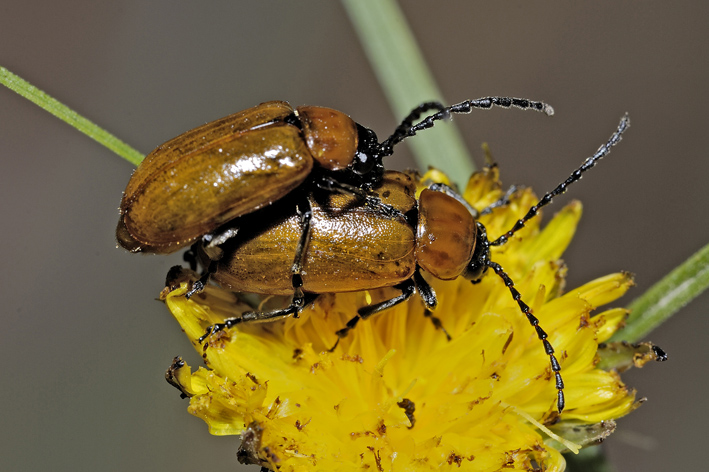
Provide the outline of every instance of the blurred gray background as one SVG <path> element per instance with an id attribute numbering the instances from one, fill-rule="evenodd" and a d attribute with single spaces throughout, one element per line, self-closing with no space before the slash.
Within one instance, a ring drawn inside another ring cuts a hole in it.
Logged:
<path id="1" fill-rule="evenodd" d="M 707 61 L 709 5 L 704 2 L 600 2 L 543 4 L 522 2 L 433 2 L 421 0 L 401 3 L 448 103 L 493 94 L 545 99 L 557 109 L 553 118 L 515 111 L 477 112 L 454 120 L 480 165 L 480 143 L 489 142 L 506 183 L 529 184 L 540 192 L 550 189 L 605 140 L 626 110 L 632 115 L 632 127 L 619 148 L 569 193 L 586 204 L 580 230 L 565 259 L 569 265 L 569 288 L 621 268 L 636 273 L 637 286 L 623 305 L 709 241 L 706 182 L 709 175 Z M 196 366 L 196 355 L 162 304 L 154 301 L 175 258 L 136 256 L 115 248 L 114 230 L 121 193 L 133 169 L 131 165 L 12 92 L 0 88 L 0 241 L 2 248 L 0 357 L 2 361 L 0 469 L 10 471 L 232 470 L 236 467 L 236 437 L 210 437 L 204 423 L 186 412 L 187 403 L 162 378 L 174 355 L 184 355 Z M 276 99 L 335 107 L 386 137 L 400 118 L 392 115 L 341 5 L 334 1 L 183 2 L 6 0 L 0 4 L 0 62 L 144 152 L 190 128 L 264 101 Z M 619 432 L 605 443 L 612 460 L 621 471 L 705 470 L 707 361 L 708 296 L 704 294 L 649 337 L 670 354 L 669 363 L 652 365 L 624 376 L 649 402 L 621 422 Z M 413 165 L 403 145 L 388 165 L 399 168 Z M 545 214 L 557 211 L 568 195 Z"/>

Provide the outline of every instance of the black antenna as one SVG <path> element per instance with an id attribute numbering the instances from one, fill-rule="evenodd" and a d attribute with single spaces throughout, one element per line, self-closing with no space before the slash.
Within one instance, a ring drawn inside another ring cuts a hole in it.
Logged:
<path id="1" fill-rule="evenodd" d="M 473 100 L 468 100 L 443 108 L 439 102 L 426 102 L 415 109 L 404 119 L 391 136 L 381 143 L 380 150 L 382 156 L 390 156 L 393 152 L 393 147 L 405 139 L 414 135 L 419 131 L 433 127 L 436 121 L 448 119 L 453 114 L 469 114 L 474 108 L 483 109 L 489 109 L 495 106 L 506 108 L 516 107 L 521 109 L 542 112 L 549 116 L 554 114 L 553 108 L 544 102 L 534 101 L 522 98 L 502 97 L 486 97 Z M 438 109 L 438 112 L 428 116 L 415 125 L 410 124 L 423 113 L 432 109 Z"/>
<path id="2" fill-rule="evenodd" d="M 522 219 L 518 220 L 512 228 L 492 242 L 488 242 L 486 246 L 499 246 L 505 244 L 514 233 L 524 227 L 526 222 L 537 214 L 539 209 L 551 202 L 554 197 L 565 192 L 569 185 L 581 179 L 583 173 L 592 167 L 602 158 L 609 153 L 611 148 L 621 141 L 623 132 L 629 127 L 630 123 L 627 112 L 622 118 L 616 130 L 605 144 L 604 144 L 565 180 L 553 190 L 542 197 L 527 213 Z M 530 307 L 521 299 L 521 295 L 514 285 L 513 281 L 500 265 L 486 257 L 481 263 L 492 269 L 503 281 L 521 310 L 531 325 L 536 331 L 538 337 L 542 342 L 546 353 L 549 357 L 552 371 L 554 373 L 557 392 L 557 409 L 560 414 L 565 407 L 564 384 L 561 374 L 561 367 L 555 355 L 555 351 L 548 339 L 548 334 L 540 327 L 538 318 L 534 316 Z M 487 237 L 483 228 L 483 238 L 487 241 Z"/>
<path id="3" fill-rule="evenodd" d="M 538 210 L 550 203 L 554 197 L 565 192 L 568 186 L 582 178 L 582 174 L 594 166 L 598 161 L 609 153 L 612 147 L 620 142 L 622 138 L 622 133 L 625 132 L 630 125 L 629 115 L 626 113 L 622 118 L 616 130 L 605 144 L 599 147 L 595 154 L 587 158 L 583 164 L 573 172 L 566 180 L 562 182 L 553 190 L 542 197 L 537 204 L 531 207 L 527 213 L 522 219 L 518 220 L 512 228 L 489 244 L 493 246 L 499 246 L 505 244 L 512 235 L 524 227 L 526 222 L 537 214 Z"/>
<path id="4" fill-rule="evenodd" d="M 539 324 L 539 320 L 534 316 L 530 307 L 521 299 L 521 295 L 518 290 L 514 287 L 514 283 L 512 280 L 498 263 L 487 260 L 486 265 L 492 269 L 502 279 L 512 295 L 513 299 L 517 302 L 521 310 L 527 318 L 532 327 L 536 330 L 538 337 L 542 342 L 546 353 L 549 357 L 552 370 L 555 376 L 555 381 L 557 392 L 557 409 L 560 414 L 565 407 L 564 386 L 563 380 L 560 372 L 561 368 L 559 363 L 554 354 L 555 350 L 547 338 L 547 333 L 543 330 Z"/>

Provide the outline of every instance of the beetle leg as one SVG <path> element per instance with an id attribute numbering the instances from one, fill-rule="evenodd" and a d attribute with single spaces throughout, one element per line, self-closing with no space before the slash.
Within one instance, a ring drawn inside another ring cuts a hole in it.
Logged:
<path id="1" fill-rule="evenodd" d="M 499 199 L 491 204 L 480 211 L 480 215 L 483 215 L 491 213 L 493 209 L 498 207 L 503 206 L 509 205 L 511 196 L 518 190 L 521 188 L 514 185 L 511 185 L 504 195 Z"/>
<path id="2" fill-rule="evenodd" d="M 432 310 L 437 306 L 437 301 L 435 293 L 433 289 L 423 277 L 420 273 L 419 268 L 414 273 L 413 277 L 416 288 L 425 305 L 424 316 L 430 319 L 436 329 L 441 329 L 449 342 L 452 338 L 444 327 L 440 319 L 434 315 Z"/>
<path id="3" fill-rule="evenodd" d="M 424 317 L 429 318 L 437 330 L 439 329 L 445 334 L 447 341 L 451 341 L 453 339 L 443 325 L 440 319 L 434 315 L 432 311 L 427 308 L 425 308 L 423 313 Z"/>
<path id="4" fill-rule="evenodd" d="M 257 322 L 266 322 L 278 320 L 291 316 L 297 317 L 301 310 L 307 305 L 313 302 L 318 296 L 317 294 L 304 294 L 303 290 L 302 269 L 311 230 L 312 209 L 309 200 L 305 199 L 303 203 L 297 205 L 297 212 L 300 218 L 301 235 L 297 244 L 293 263 L 291 267 L 291 274 L 294 293 L 290 305 L 283 309 L 279 309 L 266 312 L 245 312 L 240 317 L 227 319 L 222 323 L 218 323 L 208 327 L 204 335 L 198 339 L 201 344 L 209 335 L 222 330 L 242 323 Z M 193 288 L 188 295 L 202 289 L 209 276 L 216 269 L 216 264 L 213 260 L 206 274 L 193 284 Z"/>
<path id="5" fill-rule="evenodd" d="M 452 340 L 450 336 L 443 326 L 439 318 L 433 316 L 432 311 L 437 305 L 437 301 L 435 292 L 431 286 L 425 280 L 417 267 L 412 277 L 393 287 L 403 291 L 400 295 L 379 303 L 360 308 L 357 315 L 347 322 L 345 328 L 336 332 L 338 339 L 334 346 L 329 350 L 332 351 L 337 347 L 340 339 L 346 337 L 352 329 L 356 326 L 360 319 L 364 320 L 375 314 L 395 306 L 409 299 L 414 293 L 418 292 L 424 303 L 425 307 L 424 316 L 430 318 L 436 329 L 441 329 L 445 334 L 448 340 Z"/>
<path id="6" fill-rule="evenodd" d="M 219 246 L 223 244 L 228 240 L 236 236 L 239 231 L 239 227 L 230 227 L 220 231 L 205 235 L 202 238 L 205 247 L 208 248 Z"/>
<path id="7" fill-rule="evenodd" d="M 302 211 L 300 205 L 297 206 L 297 211 L 300 217 L 300 224 L 301 234 L 297 245 L 293 263 L 291 267 L 291 278 L 294 291 L 293 297 L 291 305 L 300 308 L 304 307 L 304 294 L 302 289 L 303 285 L 302 275 L 303 264 L 305 259 L 306 249 L 310 236 L 311 229 L 312 209 L 309 201 L 306 197 L 304 205 L 305 209 Z M 297 312 L 293 314 L 297 317 Z"/>
<path id="8" fill-rule="evenodd" d="M 190 270 L 196 271 L 198 266 L 198 261 L 196 253 L 194 249 L 194 245 L 190 249 L 184 252 L 183 257 L 183 261 L 189 264 Z"/>
<path id="9" fill-rule="evenodd" d="M 437 300 L 435 292 L 428 282 L 424 279 L 420 272 L 419 268 L 417 268 L 414 273 L 412 278 L 416 288 L 425 305 L 428 310 L 433 310 L 437 305 Z"/>
<path id="10" fill-rule="evenodd" d="M 296 316 L 306 306 L 312 303 L 318 298 L 319 294 L 314 294 L 308 293 L 303 296 L 303 302 L 301 306 L 297 306 L 292 303 L 287 307 L 283 309 L 279 309 L 266 312 L 257 312 L 255 311 L 242 313 L 240 317 L 230 318 L 226 319 L 223 323 L 217 323 L 207 328 L 204 334 L 198 340 L 201 344 L 210 335 L 228 328 L 231 328 L 239 324 L 246 323 L 252 323 L 271 322 L 286 318 L 290 316 Z"/>
<path id="11" fill-rule="evenodd" d="M 339 330 L 335 333 L 338 337 L 337 343 L 329 350 L 333 351 L 339 343 L 339 339 L 346 337 L 350 331 L 356 326 L 360 319 L 366 319 L 375 314 L 392 307 L 409 299 L 416 291 L 416 285 L 412 277 L 393 287 L 402 291 L 401 294 L 391 299 L 375 304 L 360 308 L 357 315 L 355 316 L 346 323 L 345 327 Z"/>
<path id="12" fill-rule="evenodd" d="M 216 261 L 212 261 L 209 265 L 206 270 L 199 279 L 192 283 L 192 288 L 184 295 L 187 299 L 191 298 L 195 294 L 203 291 L 205 287 L 208 283 L 212 273 L 216 272 Z"/>
<path id="13" fill-rule="evenodd" d="M 319 188 L 330 191 L 336 191 L 340 193 L 357 197 L 363 200 L 368 207 L 376 208 L 389 218 L 405 218 L 402 212 L 392 206 L 382 202 L 380 198 L 363 190 L 358 187 L 338 181 L 329 176 L 322 176 L 321 180 L 317 181 L 316 184 Z"/>

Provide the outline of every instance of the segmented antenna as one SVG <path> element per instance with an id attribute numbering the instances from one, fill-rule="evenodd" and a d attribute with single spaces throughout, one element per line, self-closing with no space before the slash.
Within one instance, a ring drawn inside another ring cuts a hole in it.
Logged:
<path id="1" fill-rule="evenodd" d="M 405 139 L 414 135 L 419 131 L 433 127 L 436 121 L 448 119 L 453 114 L 469 114 L 474 108 L 483 109 L 489 109 L 495 106 L 505 108 L 515 107 L 526 110 L 532 110 L 544 113 L 549 116 L 554 114 L 553 108 L 544 102 L 534 101 L 522 98 L 502 97 L 486 97 L 473 100 L 468 100 L 443 108 L 439 102 L 428 102 L 421 105 L 412 111 L 407 118 L 403 120 L 391 136 L 381 143 L 380 150 L 382 156 L 387 156 L 393 154 L 393 147 Z M 411 125 L 423 112 L 437 108 L 438 112 L 428 116 L 415 125 Z"/>
<path id="2" fill-rule="evenodd" d="M 554 197 L 565 192 L 569 185 L 581 179 L 583 173 L 592 167 L 602 158 L 609 153 L 612 147 L 621 141 L 623 132 L 629 127 L 630 123 L 627 112 L 622 118 L 617 128 L 608 141 L 604 144 L 565 180 L 553 190 L 542 197 L 537 204 L 531 207 L 525 216 L 516 222 L 512 228 L 492 242 L 488 242 L 487 246 L 499 246 L 505 244 L 513 234 L 525 226 L 526 222 L 537 214 L 539 209 L 550 203 Z M 546 353 L 549 357 L 552 371 L 554 373 L 557 392 L 557 409 L 560 414 L 565 407 L 564 384 L 561 374 L 561 367 L 555 355 L 555 351 L 548 339 L 548 334 L 540 327 L 538 318 L 534 316 L 530 307 L 521 299 L 521 295 L 514 285 L 513 281 L 499 264 L 486 258 L 483 262 L 485 266 L 491 268 L 504 282 L 520 309 L 536 332 L 538 337 L 542 342 Z M 487 242 L 487 237 L 484 233 L 483 237 Z"/>
<path id="3" fill-rule="evenodd" d="M 512 295 L 513 299 L 515 300 L 533 328 L 535 329 L 538 337 L 542 342 L 546 353 L 549 357 L 552 371 L 554 373 L 557 392 L 557 409 L 560 414 L 565 407 L 564 384 L 561 374 L 561 367 L 555 355 L 555 351 L 548 339 L 547 333 L 543 330 L 539 324 L 539 320 L 534 316 L 530 307 L 521 299 L 521 295 L 518 290 L 514 287 L 514 283 L 512 280 L 498 263 L 489 260 L 485 263 L 489 267 L 502 279 Z"/>
<path id="4" fill-rule="evenodd" d="M 505 244 L 512 235 L 524 227 L 526 222 L 535 216 L 541 208 L 545 206 L 551 202 L 555 196 L 564 193 L 569 185 L 581 179 L 584 172 L 591 168 L 601 159 L 609 153 L 612 147 L 620 142 L 622 138 L 622 133 L 625 132 L 630 125 L 629 115 L 626 113 L 622 118 L 615 132 L 611 135 L 610 139 L 597 150 L 595 154 L 587 158 L 583 164 L 573 172 L 566 180 L 562 182 L 553 190 L 542 197 L 537 204 L 531 207 L 527 213 L 522 219 L 518 220 L 512 228 L 489 244 L 492 246 L 499 246 Z"/>

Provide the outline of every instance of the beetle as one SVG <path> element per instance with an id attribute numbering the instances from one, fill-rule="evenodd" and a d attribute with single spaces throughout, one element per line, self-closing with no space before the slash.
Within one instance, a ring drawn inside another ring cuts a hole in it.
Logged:
<path id="1" fill-rule="evenodd" d="M 406 174 L 390 171 L 385 173 L 377 191 L 383 202 L 397 209 L 401 215 L 395 217 L 357 201 L 356 197 L 332 193 L 327 194 L 319 202 L 314 194 L 303 195 L 299 202 L 280 202 L 268 216 L 257 214 L 243 221 L 249 229 L 224 245 L 219 259 L 213 260 L 202 250 L 201 259 L 209 264 L 206 274 L 194 284 L 188 296 L 202 289 L 209 279 L 233 291 L 282 295 L 293 294 L 293 300 L 287 308 L 264 312 L 252 311 L 209 327 L 200 342 L 214 332 L 246 322 L 264 322 L 296 315 L 322 293 L 358 291 L 383 287 L 395 287 L 402 293 L 388 300 L 363 307 L 337 334 L 339 342 L 359 321 L 403 302 L 418 292 L 428 311 L 436 307 L 436 295 L 420 271 L 424 271 L 437 278 L 447 280 L 462 276 L 474 283 L 478 283 L 489 269 L 501 278 L 542 342 L 556 380 L 558 412 L 562 411 L 565 403 L 560 365 L 547 335 L 503 268 L 491 259 L 491 248 L 503 245 L 547 204 L 578 180 L 616 145 L 630 123 L 626 113 L 608 141 L 604 144 L 566 179 L 540 199 L 507 231 L 492 241 L 488 239 L 486 227 L 477 219 L 479 213 L 451 188 L 436 183 L 415 196 L 415 183 Z"/>
<path id="2" fill-rule="evenodd" d="M 116 232 L 119 245 L 132 252 L 168 254 L 189 246 L 203 236 L 216 247 L 236 231 L 224 233 L 216 231 L 225 223 L 274 203 L 300 186 L 325 188 L 331 191 L 350 193 L 385 211 L 392 211 L 371 195 L 371 189 L 378 185 L 384 170 L 381 159 L 392 154 L 396 144 L 452 114 L 469 113 L 475 108 L 510 107 L 535 110 L 551 116 L 553 109 L 545 103 L 516 98 L 486 97 L 446 107 L 437 102 L 427 102 L 413 109 L 389 138 L 379 143 L 375 133 L 359 124 L 340 111 L 318 106 L 293 107 L 284 101 L 267 102 L 191 130 L 161 145 L 148 155 L 133 174 L 123 195 L 119 210 L 120 216 Z M 422 115 L 432 109 L 437 112 L 418 120 Z"/>

